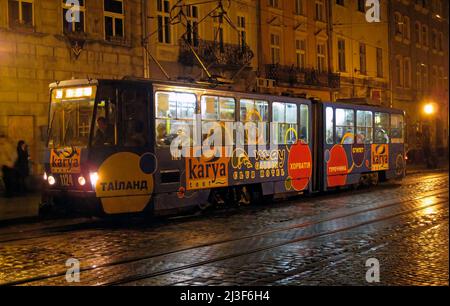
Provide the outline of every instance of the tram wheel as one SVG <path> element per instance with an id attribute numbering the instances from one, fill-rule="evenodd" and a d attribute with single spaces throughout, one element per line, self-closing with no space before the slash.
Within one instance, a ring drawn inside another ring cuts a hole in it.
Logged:
<path id="1" fill-rule="evenodd" d="M 263 203 L 264 199 L 261 188 L 260 186 L 252 186 L 250 187 L 251 203 L 257 205 Z"/>
<path id="2" fill-rule="evenodd" d="M 249 191 L 247 186 L 243 186 L 242 188 L 237 188 L 236 193 L 236 201 L 238 205 L 243 206 L 247 206 L 251 204 L 252 202 L 252 197 L 250 192 Z"/>
<path id="3" fill-rule="evenodd" d="M 370 174 L 362 174 L 359 181 L 359 186 L 364 187 L 369 187 L 370 185 Z"/>
<path id="4" fill-rule="evenodd" d="M 378 172 L 377 172 L 370 174 L 370 182 L 372 186 L 377 186 L 379 184 L 379 180 L 380 181 Z"/>

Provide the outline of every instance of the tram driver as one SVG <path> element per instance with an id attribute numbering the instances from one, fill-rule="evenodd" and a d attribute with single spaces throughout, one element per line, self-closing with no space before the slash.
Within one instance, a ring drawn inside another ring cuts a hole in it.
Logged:
<path id="1" fill-rule="evenodd" d="M 114 127 L 110 124 L 108 122 L 106 118 L 104 117 L 99 117 L 97 120 L 97 125 L 98 129 L 94 140 L 94 146 L 99 146 L 110 145 L 114 144 Z"/>

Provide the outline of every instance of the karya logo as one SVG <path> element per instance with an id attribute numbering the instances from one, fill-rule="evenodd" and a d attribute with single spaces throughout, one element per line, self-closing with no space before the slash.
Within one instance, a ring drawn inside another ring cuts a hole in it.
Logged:
<path id="1" fill-rule="evenodd" d="M 381 16 L 380 18 L 381 13 L 380 4 L 379 0 L 366 0 L 366 8 L 368 7 L 367 11 L 366 12 L 366 21 L 370 23 L 377 23 L 381 22 Z"/>
<path id="2" fill-rule="evenodd" d="M 65 13 L 65 18 L 68 23 L 77 23 L 81 22 L 80 11 L 80 1 L 78 0 L 66 0 L 64 5 L 68 8 L 66 14 Z"/>

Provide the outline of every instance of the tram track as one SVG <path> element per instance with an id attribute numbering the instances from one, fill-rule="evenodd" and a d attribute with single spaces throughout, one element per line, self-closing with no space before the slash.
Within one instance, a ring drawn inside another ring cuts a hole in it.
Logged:
<path id="1" fill-rule="evenodd" d="M 306 264 L 296 269 L 285 272 L 281 275 L 272 276 L 261 278 L 256 281 L 250 282 L 247 286 L 262 286 L 295 276 L 313 270 L 318 270 L 327 266 L 332 262 L 334 266 L 349 259 L 349 252 L 367 253 L 372 250 L 381 248 L 405 238 L 411 237 L 420 233 L 437 228 L 449 222 L 448 220 L 441 221 L 435 224 L 428 225 L 412 230 L 406 234 L 402 233 L 392 239 L 388 242 L 378 241 L 373 241 L 373 242 L 356 249 L 347 249 L 337 254 L 315 262 Z"/>
<path id="2" fill-rule="evenodd" d="M 82 277 L 83 274 L 124 265 L 134 264 L 142 261 L 151 260 L 160 257 L 174 255 L 199 249 L 232 243 L 244 240 L 248 240 L 273 234 L 302 229 L 311 228 L 320 224 L 372 213 L 378 211 L 405 205 L 409 202 L 425 201 L 427 198 L 434 199 L 438 202 L 428 205 L 423 205 L 418 208 L 408 209 L 395 214 L 384 216 L 376 219 L 355 224 L 351 226 L 337 229 L 313 235 L 305 236 L 294 239 L 281 243 L 274 244 L 244 252 L 237 253 L 224 256 L 220 256 L 211 260 L 197 262 L 179 267 L 164 270 L 148 274 L 136 276 L 115 282 L 105 283 L 99 285 L 117 285 L 129 283 L 135 281 L 154 277 L 204 265 L 219 261 L 247 255 L 283 246 L 294 243 L 313 239 L 352 229 L 358 227 L 397 217 L 403 215 L 413 213 L 432 206 L 448 203 L 448 198 L 444 196 L 448 194 L 448 188 L 430 192 L 425 195 L 417 197 L 413 200 L 399 201 L 367 209 L 354 211 L 350 213 L 338 215 L 309 222 L 305 222 L 258 233 L 251 235 L 244 235 L 235 239 L 226 239 L 209 243 L 171 251 L 110 262 L 105 264 L 82 268 L 80 272 Z M 25 285 L 35 283 L 43 282 L 65 276 L 66 271 L 58 273 L 50 275 L 43 275 L 17 281 L 4 283 L 0 285 Z"/>
<path id="3" fill-rule="evenodd" d="M 249 251 L 241 252 L 225 256 L 217 257 L 213 259 L 198 262 L 171 269 L 164 270 L 159 272 L 140 275 L 130 277 L 116 281 L 96 284 L 102 286 L 112 286 L 125 285 L 134 282 L 169 274 L 214 263 L 235 258 L 248 256 L 253 254 L 278 248 L 289 245 L 289 244 L 298 243 L 335 234 L 343 232 L 364 226 L 376 223 L 398 217 L 414 213 L 436 206 L 442 205 L 449 200 L 447 200 L 428 205 L 418 208 L 375 219 L 371 221 L 363 222 L 350 226 L 341 228 L 334 230 L 312 235 L 301 237 L 284 242 L 270 245 L 265 247 L 256 248 Z"/>
<path id="4" fill-rule="evenodd" d="M 15 232 L 6 232 L 4 233 L 0 232 L 0 244 L 10 243 L 36 239 L 54 237 L 77 231 L 88 230 L 100 230 L 109 226 L 113 223 L 109 220 L 98 219 L 98 220 L 73 223 L 67 225 L 49 226 L 20 231 L 19 233 Z M 377 189 L 369 189 L 354 191 L 353 190 L 351 195 L 369 193 L 378 190 L 383 190 L 389 187 L 390 185 L 382 185 Z M 423 183 L 424 178 L 420 178 L 410 177 L 405 183 L 410 186 L 419 183 Z M 443 178 L 448 176 L 448 174 L 436 174 L 425 177 L 425 179 L 428 180 Z M 179 217 L 173 220 L 169 219 L 169 221 L 178 222 L 188 219 L 197 218 L 198 215 Z M 316 197 L 317 200 L 323 200 L 329 197 L 337 195 L 333 193 L 331 194 L 324 194 L 320 197 Z M 292 205 L 299 201 L 298 199 L 294 200 L 290 199 L 283 202 L 286 205 Z M 343 196 L 347 196 L 348 192 L 345 191 L 341 193 Z M 208 213 L 202 216 L 208 217 Z"/>

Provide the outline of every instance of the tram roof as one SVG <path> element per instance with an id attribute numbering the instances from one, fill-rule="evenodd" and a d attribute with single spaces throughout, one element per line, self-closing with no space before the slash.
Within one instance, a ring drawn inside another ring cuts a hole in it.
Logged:
<path id="1" fill-rule="evenodd" d="M 50 89 L 65 87 L 98 85 L 101 84 L 108 84 L 128 82 L 131 83 L 141 83 L 151 85 L 187 87 L 195 89 L 207 89 L 231 93 L 247 94 L 253 96 L 265 97 L 269 96 L 274 97 L 282 97 L 283 99 L 302 100 L 311 102 L 311 100 L 303 98 L 260 93 L 237 91 L 226 88 L 222 88 L 227 85 L 203 83 L 195 83 L 188 81 L 155 80 L 142 78 L 136 78 L 126 77 L 122 79 L 76 79 L 59 81 L 49 84 Z M 356 108 L 364 110 L 375 109 L 383 110 L 396 113 L 404 113 L 404 111 L 399 109 L 389 108 L 381 106 L 364 104 L 343 102 L 339 102 L 319 101 L 325 105 L 336 107 Z"/>

